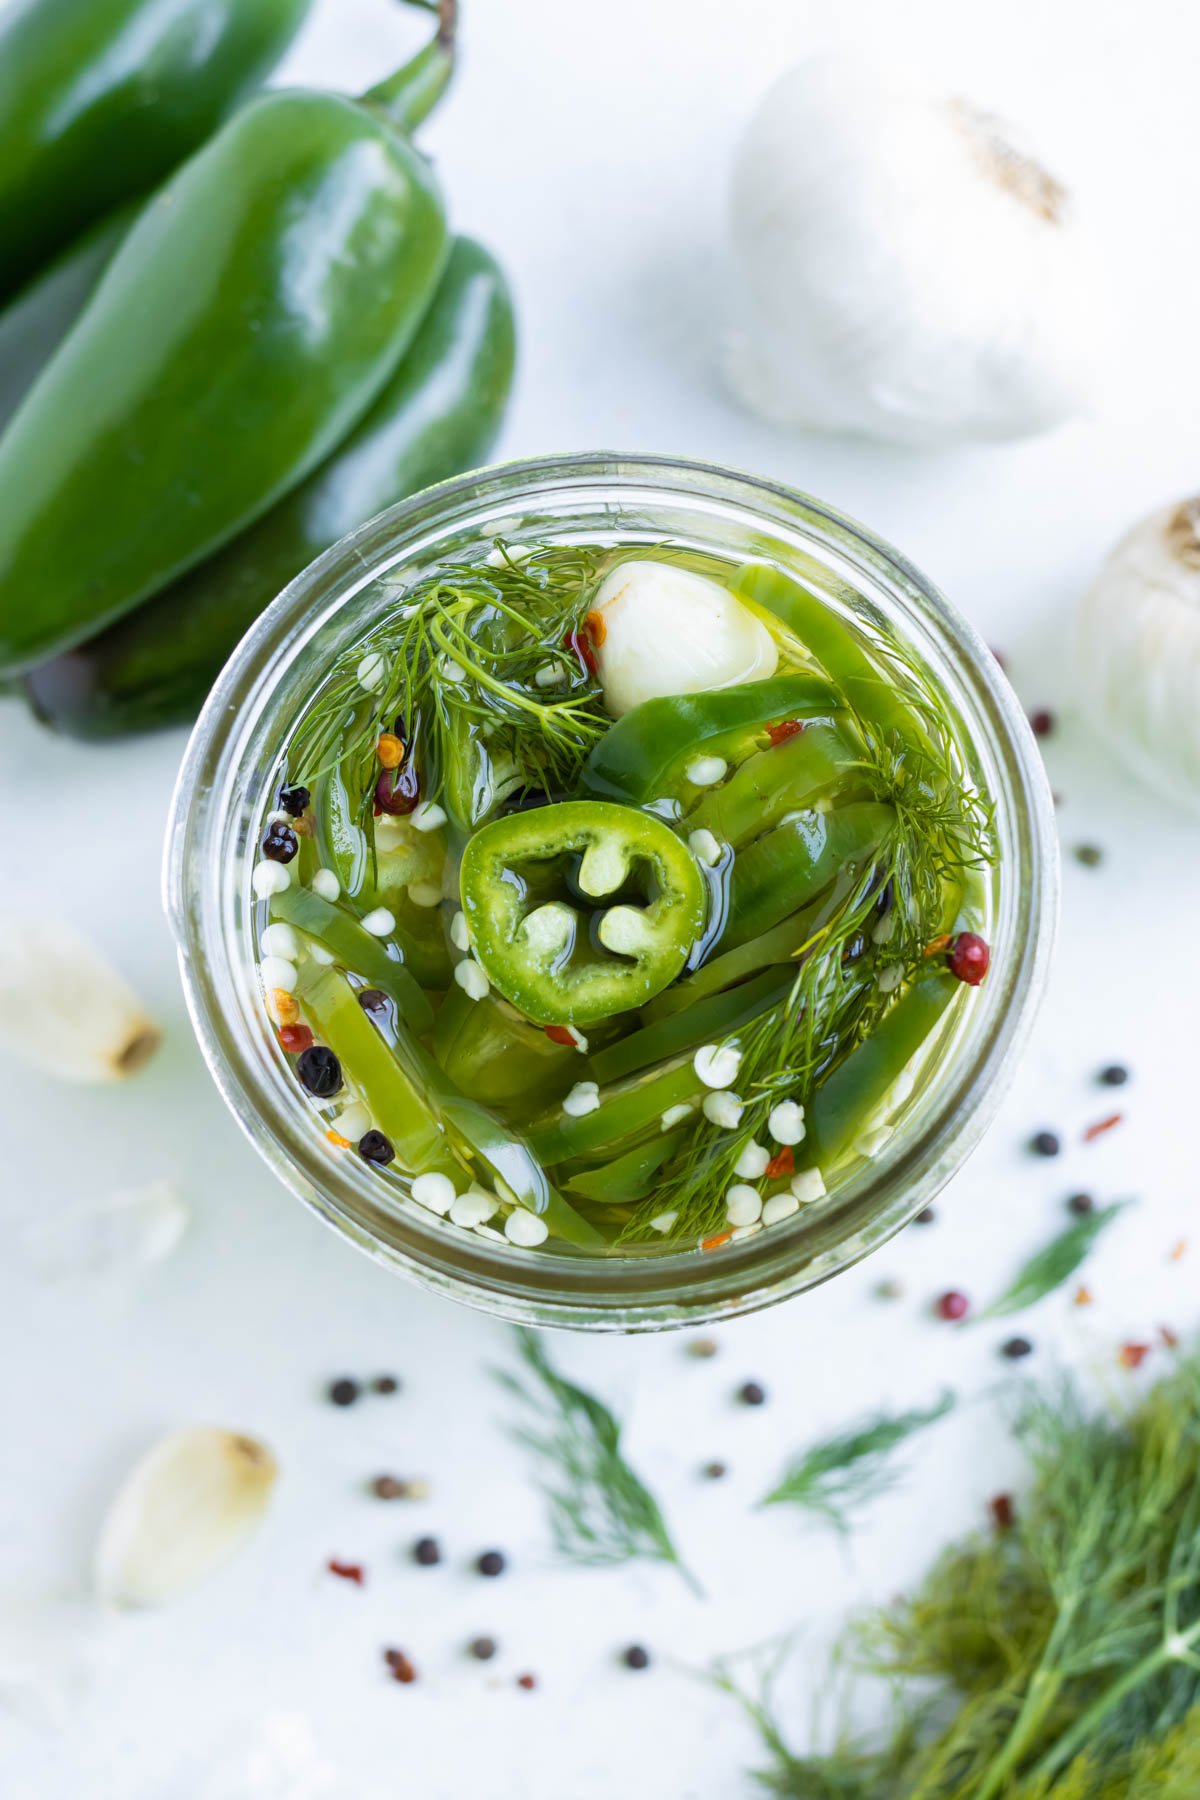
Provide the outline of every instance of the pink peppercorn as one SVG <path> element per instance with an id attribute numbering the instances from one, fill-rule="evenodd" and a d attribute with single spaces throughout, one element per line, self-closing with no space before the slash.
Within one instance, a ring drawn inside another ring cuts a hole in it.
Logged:
<path id="1" fill-rule="evenodd" d="M 950 1321 L 956 1321 L 965 1317 L 969 1310 L 970 1302 L 964 1294 L 953 1289 L 942 1294 L 936 1302 L 935 1311 L 940 1318 Z"/>
<path id="2" fill-rule="evenodd" d="M 948 954 L 948 965 L 951 972 L 959 980 L 970 986 L 978 986 L 987 974 L 990 963 L 990 950 L 986 941 L 975 933 L 964 932 L 957 935 L 950 946 Z"/>

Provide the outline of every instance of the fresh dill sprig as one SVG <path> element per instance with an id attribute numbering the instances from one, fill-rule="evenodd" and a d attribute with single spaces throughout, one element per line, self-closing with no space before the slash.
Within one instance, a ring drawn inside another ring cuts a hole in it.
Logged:
<path id="1" fill-rule="evenodd" d="M 544 1471 L 544 1490 L 555 1547 L 562 1556 L 586 1566 L 610 1566 L 641 1558 L 673 1564 L 696 1594 L 702 1591 L 680 1557 L 657 1502 L 621 1453 L 621 1426 L 602 1401 L 563 1377 L 553 1366 L 541 1337 L 520 1327 L 515 1334 L 527 1379 L 505 1370 L 495 1371 L 503 1386 L 538 1416 L 539 1424 L 515 1426 L 513 1436 L 535 1454 Z"/>
<path id="2" fill-rule="evenodd" d="M 975 1316 L 980 1320 L 1006 1316 L 1032 1305 L 1061 1286 L 1080 1266 L 1098 1237 L 1129 1202 L 1117 1202 L 1097 1211 L 1084 1215 L 1067 1227 L 1025 1263 L 1012 1283 L 1000 1297 Z"/>
<path id="3" fill-rule="evenodd" d="M 898 1474 L 893 1453 L 919 1430 L 944 1418 L 956 1404 L 955 1394 L 947 1389 L 936 1403 L 925 1409 L 913 1409 L 897 1414 L 879 1413 L 819 1442 L 794 1461 L 780 1483 L 762 1499 L 761 1505 L 793 1504 L 820 1516 L 841 1532 L 848 1532 L 855 1509 L 893 1486 Z"/>
<path id="4" fill-rule="evenodd" d="M 1068 1386 L 1028 1400 L 1016 1423 L 1033 1477 L 1009 1529 L 972 1537 L 944 1554 L 916 1594 L 863 1623 L 851 1638 L 858 1665 L 891 1683 L 897 1706 L 894 1736 L 879 1743 L 845 1739 L 828 1752 L 802 1757 L 788 1750 L 776 1705 L 766 1711 L 773 1792 L 799 1800 L 835 1795 L 845 1800 L 1186 1800 L 1200 1793 L 1200 1357 L 1186 1357 L 1125 1417 L 1091 1414 Z"/>
<path id="5" fill-rule="evenodd" d="M 612 722 L 601 704 L 599 685 L 573 637 L 608 552 L 594 545 L 551 545 L 517 556 L 498 538 L 496 563 L 449 565 L 397 592 L 394 613 L 339 659 L 299 727 L 288 753 L 289 780 L 311 782 L 338 764 L 344 773 L 355 818 L 373 838 L 373 788 L 380 769 L 374 751 L 380 731 L 396 731 L 418 755 L 424 799 L 438 799 L 456 765 L 465 774 L 460 786 L 481 792 L 527 788 L 571 789 L 591 748 Z M 381 681 L 367 692 L 357 677 L 363 659 L 374 654 L 382 658 Z"/>

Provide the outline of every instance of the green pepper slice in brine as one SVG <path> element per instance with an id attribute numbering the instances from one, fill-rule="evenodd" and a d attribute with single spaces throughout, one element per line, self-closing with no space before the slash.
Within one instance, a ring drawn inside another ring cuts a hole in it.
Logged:
<path id="1" fill-rule="evenodd" d="M 769 724 L 792 720 L 832 719 L 843 707 L 833 686 L 820 675 L 801 672 L 785 674 L 710 692 L 661 697 L 645 701 L 616 721 L 592 751 L 580 777 L 583 792 L 628 803 L 643 804 L 685 793 L 694 798 L 697 790 L 687 787 L 686 768 L 698 755 L 716 755 L 735 763 L 761 746 Z"/>
<path id="2" fill-rule="evenodd" d="M 468 843 L 461 868 L 461 894 L 474 952 L 496 990 L 537 1023 L 586 1025 L 638 1007 L 668 985 L 680 972 L 704 922 L 706 905 L 704 880 L 691 852 L 660 819 L 625 807 L 603 802 L 572 801 L 510 815 L 485 826 Z"/>

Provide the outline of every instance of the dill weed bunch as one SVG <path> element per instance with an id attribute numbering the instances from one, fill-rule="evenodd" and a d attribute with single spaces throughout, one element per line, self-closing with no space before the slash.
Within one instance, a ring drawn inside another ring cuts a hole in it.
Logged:
<path id="1" fill-rule="evenodd" d="M 799 1800 L 1120 1800 L 1191 1800 L 1200 1792 L 1200 1357 L 1183 1360 L 1125 1419 L 1089 1415 L 1069 1388 L 1029 1402 L 1016 1427 L 1031 1462 L 1032 1483 L 1010 1530 L 956 1545 L 941 1558 L 915 1597 L 867 1621 L 854 1635 L 855 1662 L 892 1682 L 896 1695 L 895 1729 L 882 1744 L 843 1742 L 826 1754 L 800 1758 L 788 1750 L 775 1713 L 765 1699 L 751 1703 L 773 1761 L 762 1780 L 771 1792 Z"/>

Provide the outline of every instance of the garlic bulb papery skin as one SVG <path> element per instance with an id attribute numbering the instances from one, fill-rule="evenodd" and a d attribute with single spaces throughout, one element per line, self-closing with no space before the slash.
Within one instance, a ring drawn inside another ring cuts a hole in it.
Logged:
<path id="1" fill-rule="evenodd" d="M 273 1455 L 261 1442 L 244 1434 L 208 1426 L 180 1430 L 165 1437 L 136 1465 L 115 1498 L 103 1526 L 95 1558 L 95 1585 L 101 1600 L 119 1609 L 149 1608 L 162 1604 L 189 1590 L 231 1559 L 259 1526 L 268 1506 L 279 1470 Z"/>
<path id="2" fill-rule="evenodd" d="M 1079 608 L 1075 642 L 1079 700 L 1091 723 L 1136 773 L 1160 792 L 1200 814 L 1200 496 L 1154 513 L 1134 527 L 1115 547 Z"/>
<path id="3" fill-rule="evenodd" d="M 764 625 L 723 586 L 682 568 L 648 559 L 625 562 L 609 571 L 591 606 L 604 623 L 596 654 L 606 710 L 617 718 L 647 699 L 698 692 L 765 678 L 776 672 L 779 652 Z"/>
<path id="4" fill-rule="evenodd" d="M 880 64 L 847 52 L 816 53 L 783 76 L 763 101 L 740 143 L 733 177 L 732 230 L 750 315 L 726 345 L 725 378 L 746 407 L 773 423 L 932 447 L 970 440 L 1003 440 L 1043 431 L 1086 407 L 1107 333 L 1101 303 L 1104 290 L 1072 220 L 1067 192 L 990 117 L 962 103 L 908 89 Z"/>
<path id="5" fill-rule="evenodd" d="M 103 1082 L 125 1078 L 139 1070 L 160 1046 L 161 1032 L 125 979 L 66 922 L 3 914 L 0 918 L 0 1050 L 51 1075 L 78 1082 Z"/>

